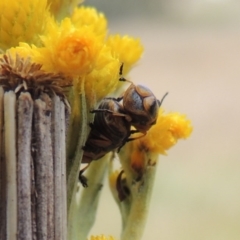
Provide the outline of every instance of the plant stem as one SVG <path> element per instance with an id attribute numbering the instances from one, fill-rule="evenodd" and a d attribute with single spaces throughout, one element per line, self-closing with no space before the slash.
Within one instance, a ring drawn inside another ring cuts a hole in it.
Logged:
<path id="1" fill-rule="evenodd" d="M 6 170 L 6 164 L 4 158 L 4 131 L 3 133 L 4 127 L 4 91 L 2 87 L 0 87 L 0 200 L 0 239 L 6 239 Z"/>
<path id="2" fill-rule="evenodd" d="M 76 213 L 74 219 L 75 226 L 74 233 L 75 237 L 73 239 L 85 240 L 93 225 L 95 221 L 96 214 L 100 197 L 102 191 L 104 177 L 106 172 L 110 154 L 107 154 L 102 158 L 97 161 L 92 162 L 87 171 L 86 176 L 88 180 L 88 188 L 80 189 L 79 193 L 80 197 L 77 200 Z"/>
<path id="3" fill-rule="evenodd" d="M 17 177 L 16 173 L 17 168 L 16 137 L 16 96 L 13 91 L 9 91 L 4 94 L 4 117 L 5 127 L 4 125 L 5 131 L 5 151 L 6 173 L 6 185 L 7 207 L 7 216 L 6 227 L 7 225 L 6 234 L 6 240 L 13 240 L 17 239 Z"/>
<path id="4" fill-rule="evenodd" d="M 52 100 L 53 104 L 53 112 L 52 121 L 53 131 L 52 136 L 53 148 L 54 170 L 54 189 L 55 187 L 54 196 L 54 219 L 55 239 L 66 240 L 67 229 L 67 225 L 66 200 L 66 165 L 65 138 L 66 140 L 65 131 L 65 106 L 58 96 L 54 95 Z"/>
<path id="5" fill-rule="evenodd" d="M 34 106 L 34 130 L 36 141 L 36 151 L 35 164 L 36 186 L 36 190 L 37 196 L 36 201 L 37 239 L 48 239 L 48 228 L 52 230 L 52 226 L 48 221 L 48 208 L 51 203 L 49 198 L 50 192 L 52 193 L 51 179 L 49 175 L 49 161 L 52 161 L 51 150 L 52 146 L 51 141 L 51 115 L 50 111 L 51 109 L 46 102 L 40 99 L 36 99 Z M 49 208 L 50 214 L 52 213 L 51 208 Z"/>
<path id="6" fill-rule="evenodd" d="M 145 154 L 145 161 L 149 163 L 146 167 L 143 175 L 141 180 L 136 182 L 132 182 L 132 185 L 130 186 L 132 199 L 131 200 L 131 204 L 126 223 L 125 223 L 121 238 L 123 240 L 141 240 L 144 230 L 148 214 L 151 196 L 152 191 L 157 167 L 156 165 L 158 154 L 154 154 L 149 152 Z M 155 164 L 151 165 L 152 161 Z"/>
<path id="7" fill-rule="evenodd" d="M 25 240 L 32 240 L 32 228 L 31 205 L 31 149 L 32 122 L 33 106 L 33 102 L 30 94 L 26 92 L 27 93 L 21 93 L 18 99 L 17 103 L 18 131 L 17 137 L 18 149 L 18 164 L 17 170 L 18 176 L 17 180 L 18 198 L 18 239 Z"/>

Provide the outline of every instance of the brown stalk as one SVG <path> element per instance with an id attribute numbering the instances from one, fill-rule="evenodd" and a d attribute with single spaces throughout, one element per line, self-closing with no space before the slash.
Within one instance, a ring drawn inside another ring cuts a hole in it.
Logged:
<path id="1" fill-rule="evenodd" d="M 49 173 L 52 163 L 48 163 L 52 161 L 52 153 L 51 146 L 52 148 L 51 139 L 51 109 L 47 103 L 40 99 L 36 99 L 34 103 L 34 123 L 35 145 L 35 149 L 36 153 L 34 161 L 35 166 L 36 188 L 36 194 L 37 192 L 36 201 L 36 215 L 37 235 L 37 239 L 48 239 L 48 228 L 52 230 L 52 224 L 48 218 L 48 214 L 51 215 L 52 214 L 51 203 L 51 193 L 53 192 L 52 185 L 52 180 L 49 175 Z M 47 98 L 45 95 L 43 98 Z"/>
<path id="2" fill-rule="evenodd" d="M 6 169 L 4 158 L 4 131 L 3 133 L 4 125 L 4 99 L 4 91 L 2 87 L 0 87 L 0 239 L 6 239 L 6 176 L 5 172 L 6 173 L 5 169 Z"/>
<path id="3" fill-rule="evenodd" d="M 32 125 L 33 103 L 32 99 L 29 93 L 25 93 L 21 93 L 17 101 L 17 114 L 18 122 L 17 135 L 18 151 L 17 178 L 18 200 L 18 240 L 32 240 L 32 228 L 31 205 L 31 145 Z"/>
<path id="4" fill-rule="evenodd" d="M 5 151 L 6 177 L 6 235 L 6 239 L 13 240 L 17 239 L 17 161 L 16 138 L 16 96 L 13 91 L 9 91 L 4 94 L 4 125 Z"/>
<path id="5" fill-rule="evenodd" d="M 65 134 L 66 130 L 65 117 L 65 105 L 58 96 L 54 95 L 52 99 L 53 105 L 53 112 L 52 121 L 53 131 L 52 135 L 53 145 L 54 169 L 54 186 L 55 190 L 54 199 L 54 212 L 55 222 L 54 220 L 55 228 L 55 239 L 61 239 L 66 240 L 66 228 L 67 224 L 66 219 L 67 219 L 66 206 L 66 163 L 65 140 L 66 136 Z"/>

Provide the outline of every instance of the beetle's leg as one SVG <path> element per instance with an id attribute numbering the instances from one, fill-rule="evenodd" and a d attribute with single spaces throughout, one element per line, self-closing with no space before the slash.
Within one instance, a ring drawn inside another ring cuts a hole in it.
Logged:
<path id="1" fill-rule="evenodd" d="M 137 130 L 131 130 L 130 133 L 130 135 L 135 133 L 139 133 L 139 131 Z"/>
<path id="2" fill-rule="evenodd" d="M 129 122 L 131 122 L 132 118 L 127 114 L 116 112 L 106 109 L 94 109 L 96 110 L 91 110 L 90 113 L 97 113 L 101 112 L 113 114 L 111 115 L 118 117 L 123 117 Z"/>
<path id="3" fill-rule="evenodd" d="M 128 142 L 132 141 L 138 139 L 139 139 L 145 136 L 147 134 L 145 133 L 140 136 L 133 138 L 129 138 L 125 141 Z"/>
<path id="4" fill-rule="evenodd" d="M 122 178 L 122 176 L 124 172 L 123 169 L 119 174 L 117 178 L 116 184 L 116 188 L 118 193 L 118 197 L 120 201 L 122 201 L 126 199 L 130 194 L 130 190 L 129 189 L 126 185 L 126 179 Z"/>
<path id="5" fill-rule="evenodd" d="M 122 63 L 120 67 L 119 72 L 120 78 L 119 76 L 119 81 L 129 82 L 132 83 L 132 82 L 123 77 L 123 69 L 124 63 Z"/>
<path id="6" fill-rule="evenodd" d="M 87 181 L 89 180 L 83 175 L 83 174 L 88 167 L 89 167 L 90 163 L 88 165 L 81 170 L 79 172 L 79 180 L 82 185 L 84 188 L 88 187 Z"/>
<path id="7" fill-rule="evenodd" d="M 126 142 L 129 142 L 143 137 L 147 134 L 145 133 L 140 136 L 133 138 L 128 138 L 124 141 L 123 142 L 121 146 L 117 149 L 117 152 L 119 152 L 123 146 L 124 146 Z M 136 130 L 131 130 L 130 133 L 131 134 L 139 132 Z"/>
<path id="8" fill-rule="evenodd" d="M 118 102 L 120 102 L 123 98 L 123 96 L 121 97 L 116 98 L 110 97 L 105 98 L 105 99 L 114 100 Z"/>

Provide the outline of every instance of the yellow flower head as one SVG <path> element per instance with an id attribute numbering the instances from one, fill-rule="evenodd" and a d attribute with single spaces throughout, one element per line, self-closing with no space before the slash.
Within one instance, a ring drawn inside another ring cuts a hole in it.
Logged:
<path id="1" fill-rule="evenodd" d="M 97 35 L 99 35 L 103 37 L 103 39 L 106 35 L 107 31 L 107 21 L 104 15 L 104 14 L 97 12 L 98 11 L 94 8 L 90 7 L 83 7 L 83 6 L 79 8 L 75 8 L 73 13 L 71 17 L 72 23 L 77 27 L 75 28 L 80 28 L 84 26 L 86 26 L 91 27 L 93 32 Z"/>
<path id="2" fill-rule="evenodd" d="M 49 17 L 49 13 L 47 5 L 47 0 L 35 0 L 13 1 L 1 0 L 0 3 L 0 48 L 6 50 L 7 48 L 17 46 L 19 42 L 24 42 L 38 44 L 40 43 L 39 38 L 39 34 L 44 34 L 45 27 Z"/>
<path id="3" fill-rule="evenodd" d="M 116 239 L 111 236 L 107 237 L 103 235 L 99 236 L 91 236 L 90 240 L 114 240 Z"/>
<path id="4" fill-rule="evenodd" d="M 144 163 L 143 162 L 145 152 L 151 152 L 159 154 L 166 154 L 166 150 L 175 145 L 179 139 L 185 139 L 191 135 L 192 129 L 191 123 L 185 116 L 178 113 L 174 113 L 164 114 L 162 109 L 159 110 L 157 122 L 155 126 L 154 124 L 148 132 L 147 135 L 132 142 L 132 147 L 131 162 L 135 169 L 141 168 Z"/>
<path id="5" fill-rule="evenodd" d="M 83 0 L 48 0 L 48 1 L 50 8 L 51 13 L 58 19 L 62 19 L 64 17 L 68 16 L 76 6 L 83 2 Z"/>
<path id="6" fill-rule="evenodd" d="M 90 97 L 94 94 L 95 94 L 96 100 L 100 100 L 104 97 L 109 93 L 114 91 L 119 81 L 119 73 L 120 63 L 118 59 L 113 57 L 110 48 L 106 46 L 104 46 L 101 51 L 98 58 L 94 69 L 91 73 L 86 76 L 86 85 L 85 89 L 86 91 L 86 95 Z"/>
<path id="7" fill-rule="evenodd" d="M 107 39 L 107 45 L 111 47 L 113 55 L 116 55 L 121 63 L 124 63 L 123 74 L 124 75 L 125 75 L 129 72 L 132 67 L 140 58 L 143 52 L 143 47 L 139 39 L 135 39 L 131 37 L 127 36 L 113 35 Z"/>
<path id="8" fill-rule="evenodd" d="M 29 44 L 25 43 L 19 43 L 19 46 L 10 48 L 6 50 L 6 54 L 10 56 L 11 56 L 12 59 L 15 59 L 16 56 L 18 56 L 22 58 L 32 58 L 33 54 L 33 52 L 32 48 Z"/>
<path id="9" fill-rule="evenodd" d="M 71 22 L 69 18 L 65 18 L 59 25 L 53 21 L 49 22 L 47 31 L 46 35 L 41 37 L 44 47 L 36 50 L 34 54 L 33 60 L 43 65 L 43 69 L 50 72 L 61 72 L 67 75 L 75 77 L 76 76 L 84 76 L 92 71 L 95 65 L 97 59 L 102 47 L 102 43 L 100 39 L 91 31 L 91 29 L 85 26 L 77 30 Z"/>

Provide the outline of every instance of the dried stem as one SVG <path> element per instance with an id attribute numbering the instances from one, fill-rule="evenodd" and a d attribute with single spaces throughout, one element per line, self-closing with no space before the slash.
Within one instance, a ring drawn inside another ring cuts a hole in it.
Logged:
<path id="1" fill-rule="evenodd" d="M 34 106 L 34 129 L 36 141 L 35 144 L 36 152 L 35 165 L 36 185 L 37 199 L 36 203 L 37 237 L 39 240 L 48 239 L 48 227 L 50 231 L 54 230 L 51 222 L 49 227 L 48 213 L 52 213 L 51 205 L 49 208 L 49 206 L 51 203 L 49 196 L 53 191 L 51 184 L 52 179 L 49 176 L 49 170 L 48 168 L 52 166 L 48 161 L 52 161 L 51 150 L 51 114 L 49 105 L 41 99 L 36 99 Z"/>
<path id="2" fill-rule="evenodd" d="M 17 170 L 18 176 L 17 180 L 18 196 L 18 239 L 27 240 L 32 240 L 32 228 L 31 205 L 31 145 L 32 125 L 33 103 L 32 99 L 29 93 L 21 93 L 18 99 L 17 104 L 18 130 L 17 140 L 18 146 L 18 166 Z"/>
<path id="3" fill-rule="evenodd" d="M 6 167 L 4 159 L 4 135 L 3 131 L 4 127 L 4 119 L 3 121 L 4 115 L 4 92 L 2 87 L 0 87 L 0 239 L 6 239 Z"/>
<path id="4" fill-rule="evenodd" d="M 16 96 L 13 91 L 9 91 L 4 94 L 4 117 L 5 127 L 4 125 L 5 131 L 5 151 L 6 173 L 6 180 L 7 180 L 6 184 L 7 206 L 7 222 L 6 220 L 7 227 L 6 232 L 7 240 L 13 240 L 17 239 L 17 181 L 16 183 L 17 175 L 17 164 L 16 141 Z"/>
<path id="5" fill-rule="evenodd" d="M 65 147 L 66 149 L 65 142 L 65 106 L 58 96 L 55 95 L 52 100 L 53 102 L 53 118 L 52 122 L 53 130 L 53 137 L 52 135 L 53 143 L 54 170 L 54 185 L 55 189 L 54 204 L 54 212 L 55 222 L 54 220 L 55 228 L 55 239 L 65 240 L 67 236 L 66 237 L 67 233 L 66 229 L 67 225 L 66 217 L 67 219 L 66 208 L 66 161 L 65 163 L 66 156 Z"/>

